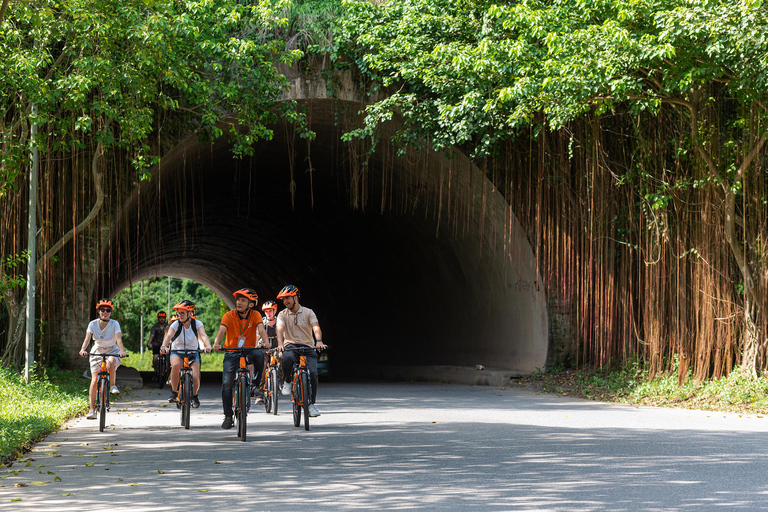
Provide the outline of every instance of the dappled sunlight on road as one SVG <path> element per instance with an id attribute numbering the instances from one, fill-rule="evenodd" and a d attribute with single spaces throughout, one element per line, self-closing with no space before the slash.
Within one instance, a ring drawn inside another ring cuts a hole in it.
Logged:
<path id="1" fill-rule="evenodd" d="M 13 504 L 15 510 L 94 510 L 106 507 L 135 510 L 218 510 L 225 507 L 240 510 L 602 510 L 749 509 L 761 507 L 768 488 L 760 476 L 768 470 L 768 420 L 700 412 L 615 406 L 526 392 L 481 387 L 366 383 L 321 385 L 318 404 L 323 416 L 311 420 L 311 431 L 293 428 L 288 399 L 280 401 L 280 415 L 272 416 L 255 406 L 249 420 L 249 441 L 240 443 L 234 430 L 221 430 L 220 388 L 211 385 L 201 392 L 202 408 L 193 411 L 190 431 L 179 426 L 179 412 L 165 401 L 167 392 L 141 390 L 113 408 L 108 419 L 114 428 L 99 434 L 95 422 L 79 419 L 39 444 L 26 461 L 16 462 L 11 470 L 25 470 L 0 481 L 0 507 Z M 33 486 L 35 479 L 50 482 Z"/>

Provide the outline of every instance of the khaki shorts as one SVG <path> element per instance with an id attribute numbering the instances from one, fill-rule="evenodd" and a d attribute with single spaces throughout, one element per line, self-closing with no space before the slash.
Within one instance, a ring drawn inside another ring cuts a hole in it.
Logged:
<path id="1" fill-rule="evenodd" d="M 90 367 L 92 375 L 99 372 L 101 367 L 102 359 L 101 357 L 89 356 L 90 362 Z M 121 359 L 119 351 L 113 351 L 111 350 L 107 352 L 97 352 L 100 353 L 107 353 L 114 357 L 107 358 L 107 361 L 112 361 L 112 366 L 116 369 L 121 365 Z"/>

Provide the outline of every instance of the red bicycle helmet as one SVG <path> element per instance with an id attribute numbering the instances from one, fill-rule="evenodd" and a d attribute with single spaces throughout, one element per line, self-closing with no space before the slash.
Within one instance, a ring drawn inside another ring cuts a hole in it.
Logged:
<path id="1" fill-rule="evenodd" d="M 268 300 L 263 304 L 262 309 L 264 311 L 268 309 L 272 309 L 276 310 L 277 309 L 277 305 L 274 301 Z"/>
<path id="2" fill-rule="evenodd" d="M 182 301 L 176 304 L 173 308 L 174 310 L 181 311 L 194 311 L 195 307 L 194 303 L 188 300 L 182 300 Z"/>
<path id="3" fill-rule="evenodd" d="M 299 297 L 300 295 L 299 289 L 293 285 L 287 285 L 278 293 L 277 298 L 280 299 L 286 297 L 292 296 Z"/>
<path id="4" fill-rule="evenodd" d="M 238 298 L 236 297 L 240 296 L 244 297 L 255 304 L 258 303 L 258 296 L 255 291 L 249 288 L 243 288 L 238 290 L 233 293 L 233 297 Z"/>
<path id="5" fill-rule="evenodd" d="M 102 299 L 98 301 L 96 305 L 96 309 L 105 308 L 109 308 L 110 310 L 114 310 L 114 305 L 112 301 L 107 299 Z"/>
<path id="6" fill-rule="evenodd" d="M 163 317 L 163 318 L 167 317 L 167 316 L 166 312 L 162 311 L 161 311 L 157 313 L 157 316 L 158 318 Z"/>

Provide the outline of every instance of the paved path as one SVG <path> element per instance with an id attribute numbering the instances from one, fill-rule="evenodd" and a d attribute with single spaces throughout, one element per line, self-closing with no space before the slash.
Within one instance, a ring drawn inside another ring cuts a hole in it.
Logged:
<path id="1" fill-rule="evenodd" d="M 319 403 L 323 415 L 312 422 L 309 433 L 293 427 L 288 402 L 284 400 L 278 416 L 265 415 L 262 408 L 250 416 L 248 443 L 238 441 L 235 430 L 221 430 L 220 388 L 207 385 L 201 392 L 203 407 L 193 411 L 191 431 L 179 427 L 179 412 L 165 402 L 167 391 L 141 390 L 111 408 L 109 432 L 99 433 L 97 423 L 80 418 L 39 444 L 26 461 L 16 462 L 0 483 L 0 510 L 257 510 L 534 510 L 768 510 L 768 418 L 693 411 L 611 405 L 511 389 L 429 384 L 321 384 Z"/>

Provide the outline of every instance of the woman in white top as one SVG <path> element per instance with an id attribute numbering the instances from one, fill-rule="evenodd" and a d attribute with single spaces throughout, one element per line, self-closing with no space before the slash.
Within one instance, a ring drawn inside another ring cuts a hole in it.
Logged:
<path id="1" fill-rule="evenodd" d="M 177 311 L 178 319 L 170 324 L 165 336 L 161 348 L 161 353 L 171 353 L 170 361 L 172 366 L 171 373 L 171 395 L 168 402 L 177 402 L 182 363 L 183 351 L 199 349 L 199 342 L 203 343 L 205 353 L 211 353 L 211 345 L 202 323 L 194 318 L 195 303 L 184 299 L 172 308 Z M 193 378 L 193 395 L 191 401 L 191 406 L 197 409 L 200 405 L 198 394 L 200 383 L 200 365 L 201 359 L 198 352 L 189 357 Z"/>
<path id="2" fill-rule="evenodd" d="M 116 394 L 120 393 L 116 385 L 116 369 L 120 366 L 121 358 L 127 356 L 121 337 L 121 329 L 119 323 L 110 317 L 115 305 L 107 299 L 102 299 L 96 304 L 99 314 L 99 318 L 94 320 L 89 323 L 80 353 L 83 358 L 89 355 L 87 349 L 92 338 L 94 342 L 93 353 L 113 355 L 107 359 L 107 366 L 112 384 L 111 393 Z M 92 380 L 89 391 L 90 409 L 86 417 L 90 419 L 97 419 L 95 404 L 97 392 L 97 381 L 102 359 L 93 355 L 90 359 L 90 365 Z"/>

